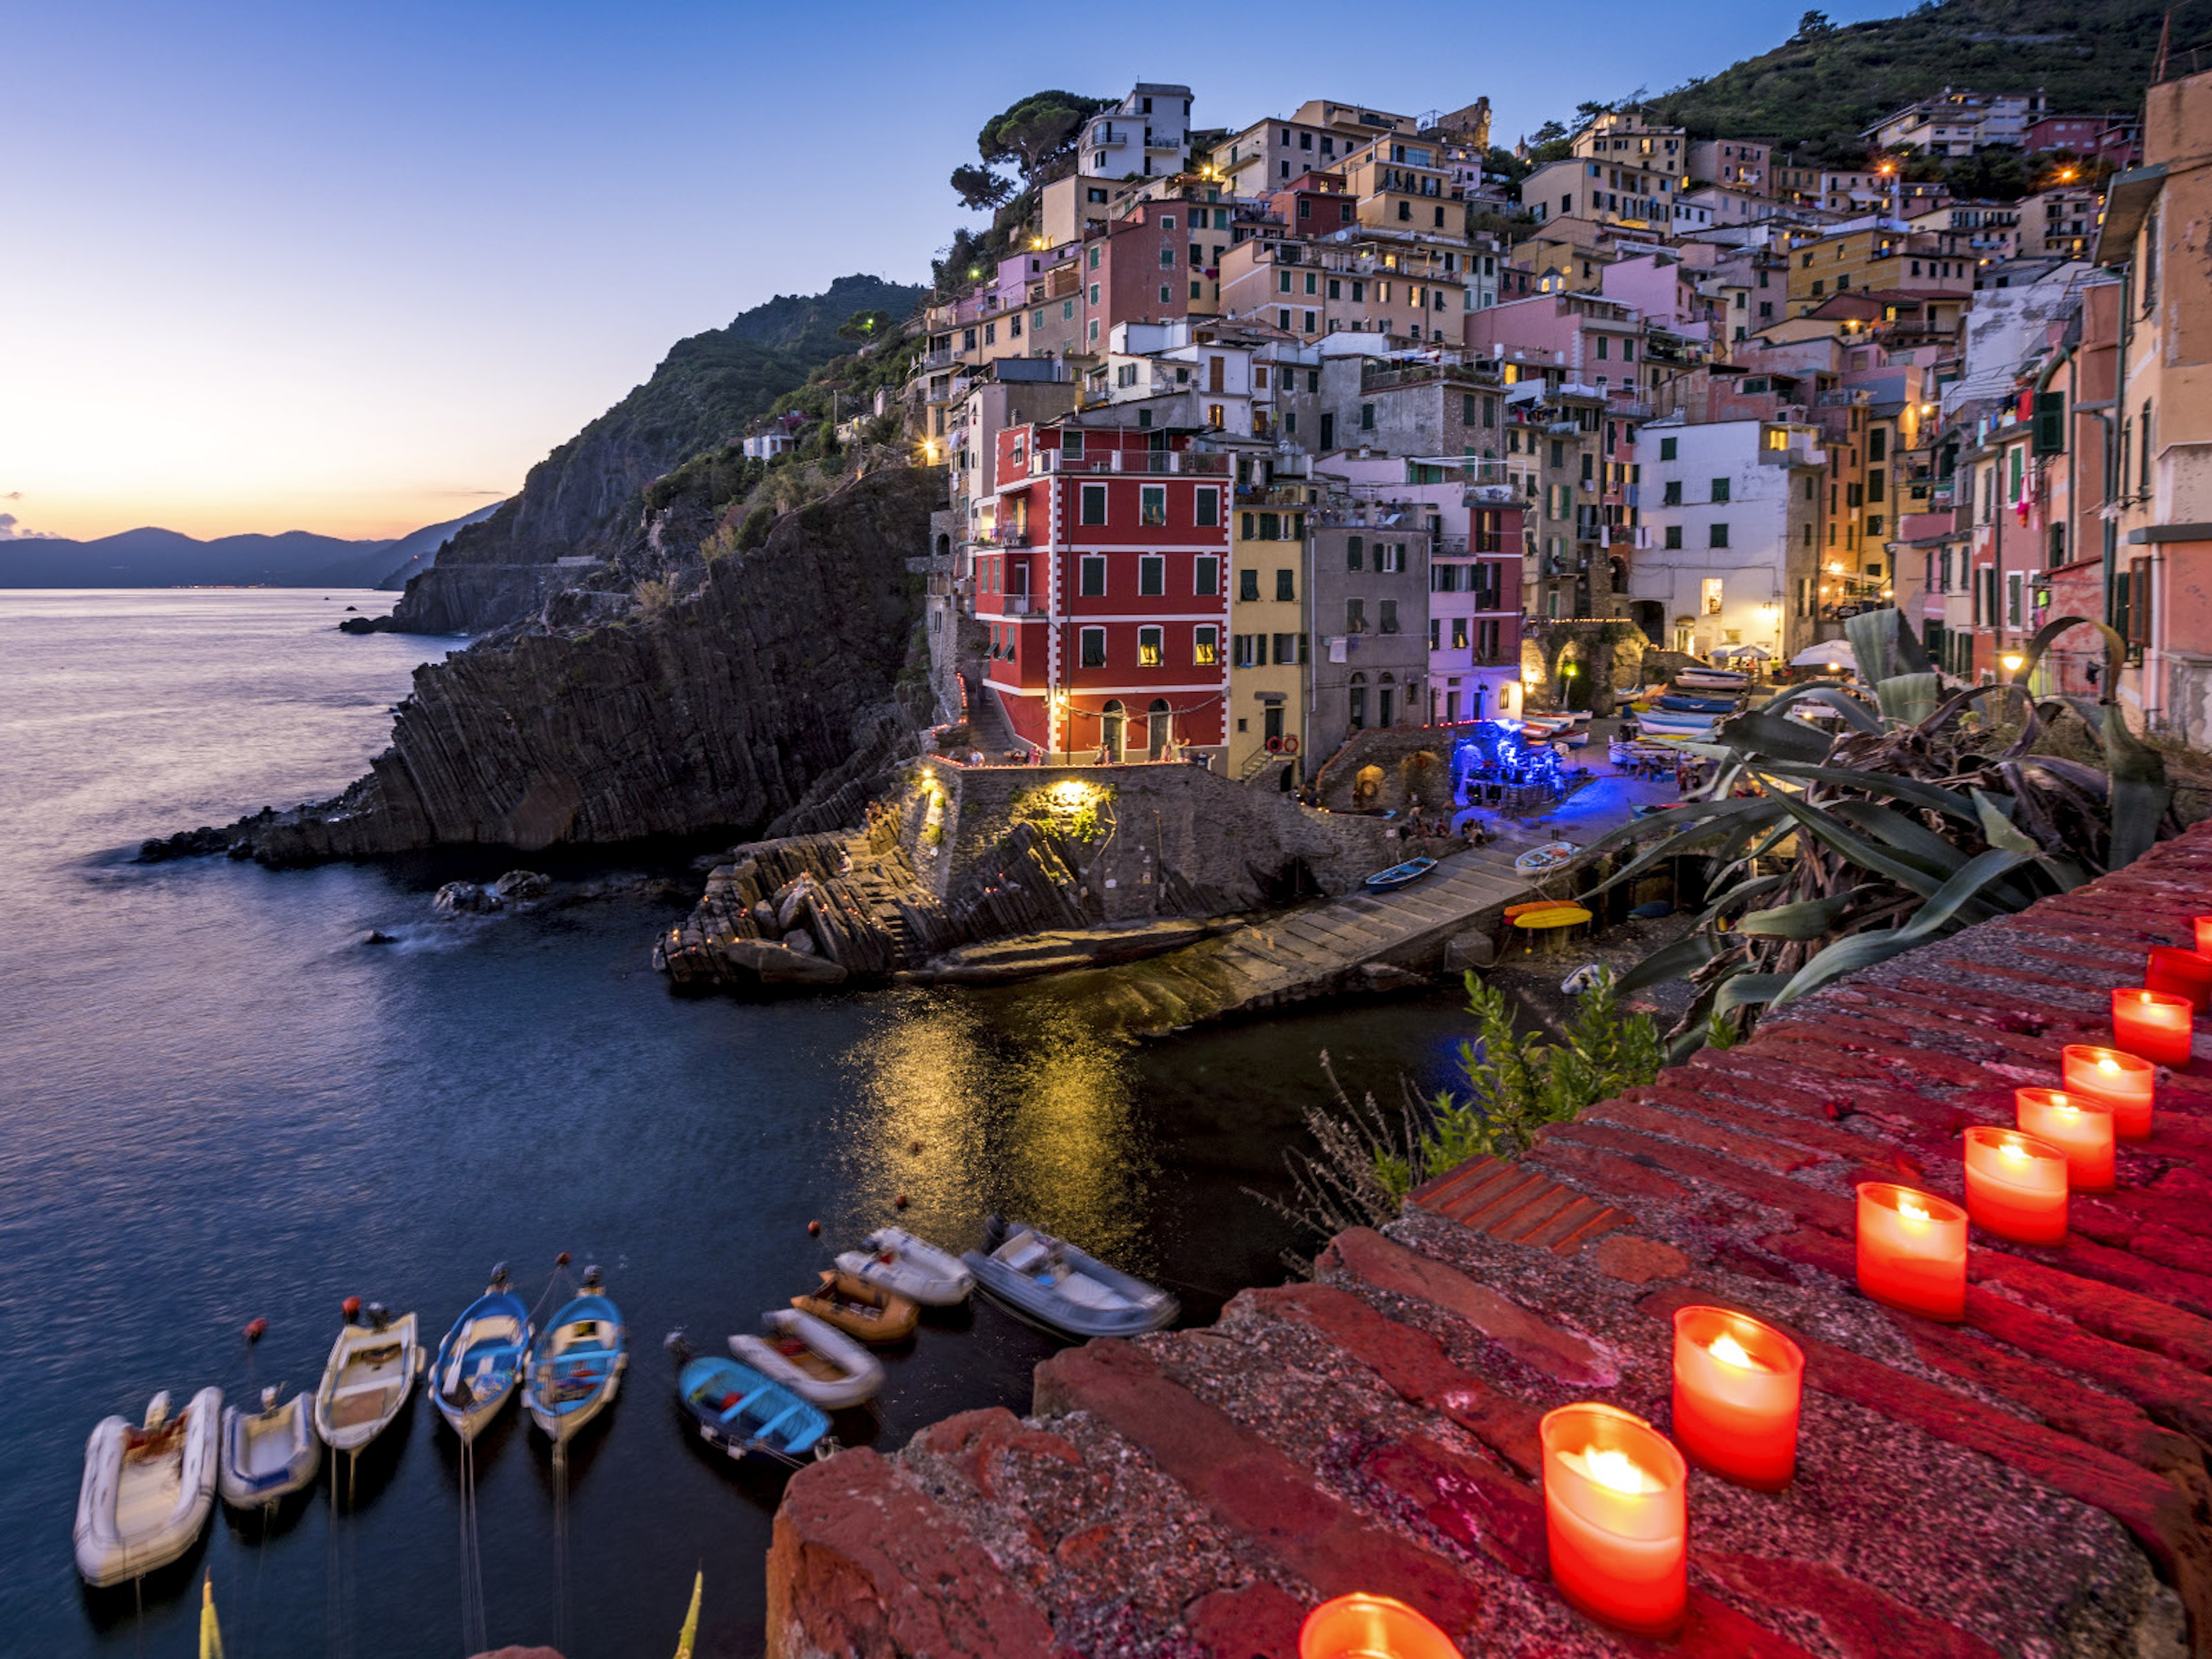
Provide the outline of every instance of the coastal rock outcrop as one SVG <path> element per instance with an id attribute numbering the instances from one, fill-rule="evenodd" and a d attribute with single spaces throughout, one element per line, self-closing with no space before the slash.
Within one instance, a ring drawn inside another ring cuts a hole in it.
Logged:
<path id="1" fill-rule="evenodd" d="M 921 710 L 902 705 L 902 687 L 921 691 L 919 580 L 906 570 L 943 486 L 935 474 L 896 467 L 856 478 L 832 497 L 783 516 L 758 549 L 713 561 L 690 591 L 601 626 L 487 642 L 420 670 L 395 721 L 392 744 L 363 779 L 329 802 L 251 819 L 187 843 L 243 848 L 269 865 L 484 843 L 531 851 L 558 844 L 602 844 L 725 828 L 755 831 L 804 805 L 818 779 L 842 787 L 858 759 L 889 760 L 915 727 Z"/>

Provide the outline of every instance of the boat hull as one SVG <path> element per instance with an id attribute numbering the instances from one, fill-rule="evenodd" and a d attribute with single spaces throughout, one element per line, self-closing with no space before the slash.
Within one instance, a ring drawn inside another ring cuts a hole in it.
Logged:
<path id="1" fill-rule="evenodd" d="M 534 1333 L 526 1305 L 514 1293 L 497 1290 L 488 1293 L 465 1310 L 443 1339 L 430 1367 L 428 1391 L 440 1415 L 464 1442 L 472 1441 L 495 1417 L 520 1387 L 523 1361 Z"/>
<path id="2" fill-rule="evenodd" d="M 729 1338 L 731 1355 L 807 1402 L 826 1412 L 859 1406 L 878 1394 L 886 1378 L 884 1366 L 860 1344 L 822 1322 L 793 1309 L 771 1310 L 763 1319 L 774 1334 L 769 1338 L 739 1334 Z M 776 1337 L 799 1341 L 817 1357 L 840 1369 L 843 1375 L 831 1380 L 811 1373 L 777 1347 Z"/>
<path id="3" fill-rule="evenodd" d="M 823 1412 L 742 1362 L 708 1356 L 690 1360 L 681 1369 L 678 1382 L 679 1399 L 702 1438 L 736 1460 L 757 1455 L 790 1463 L 813 1453 L 830 1431 Z"/>
<path id="4" fill-rule="evenodd" d="M 925 1306 L 954 1306 L 964 1302 L 974 1290 L 973 1276 L 956 1256 L 897 1228 L 886 1228 L 866 1236 L 866 1250 L 841 1253 L 835 1259 L 838 1269 L 890 1293 Z M 888 1262 L 881 1259 L 887 1251 L 895 1258 Z"/>
<path id="5" fill-rule="evenodd" d="M 100 1589 L 129 1582 L 177 1560 L 196 1542 L 212 1508 L 218 1474 L 222 1394 L 210 1387 L 197 1393 L 173 1433 L 175 1443 L 156 1457 L 131 1462 L 131 1441 L 141 1432 L 119 1415 L 101 1420 L 89 1436 L 73 1538 L 77 1570 L 88 1584 Z"/>
<path id="6" fill-rule="evenodd" d="M 1054 1334 L 1077 1339 L 1140 1334 L 1165 1328 L 1180 1315 L 1178 1299 L 1160 1288 L 1112 1267 L 1063 1241 L 1020 1228 L 1009 1236 L 1017 1240 L 1025 1232 L 1059 1267 L 1051 1284 L 1042 1281 L 1025 1268 L 1001 1259 L 999 1252 L 969 1251 L 963 1258 L 985 1291 L 1024 1318 Z M 1100 1306 L 1072 1297 L 1057 1287 L 1085 1279 L 1125 1302 L 1123 1306 Z"/>
<path id="7" fill-rule="evenodd" d="M 915 1303 L 842 1270 L 823 1272 L 820 1287 L 815 1294 L 792 1297 L 791 1307 L 870 1346 L 886 1346 L 902 1341 L 913 1334 L 919 1318 Z"/>
<path id="8" fill-rule="evenodd" d="M 299 1395 L 270 1411 L 252 1413 L 233 1407 L 223 1413 L 219 1487 L 223 1501 L 234 1508 L 249 1509 L 276 1502 L 313 1483 L 319 1466 L 321 1448 L 308 1395 Z"/>
<path id="9" fill-rule="evenodd" d="M 348 1324 L 337 1337 L 314 1401 L 314 1426 L 323 1441 L 335 1449 L 357 1453 L 374 1441 L 400 1414 L 424 1365 L 425 1355 L 418 1340 L 416 1316 L 410 1312 L 379 1329 Z M 380 1357 L 386 1347 L 395 1351 L 388 1359 Z"/>
<path id="10" fill-rule="evenodd" d="M 522 1392 L 525 1407 L 534 1424 L 558 1446 L 573 1438 L 615 1401 L 627 1366 L 626 1332 L 616 1306 L 604 1296 L 593 1294 L 574 1299 L 562 1308 L 534 1338 L 524 1366 Z"/>

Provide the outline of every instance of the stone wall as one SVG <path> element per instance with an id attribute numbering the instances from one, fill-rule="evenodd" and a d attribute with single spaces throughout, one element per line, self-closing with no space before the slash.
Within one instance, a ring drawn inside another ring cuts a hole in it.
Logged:
<path id="1" fill-rule="evenodd" d="M 1338 812 L 1402 810 L 1418 798 L 1425 814 L 1446 811 L 1452 798 L 1450 767 L 1455 733 L 1450 727 L 1416 726 L 1357 732 L 1326 762 L 1314 781 L 1316 797 L 1322 806 Z"/>
<path id="2" fill-rule="evenodd" d="M 1532 709 L 1586 708 L 1601 718 L 1615 713 L 1614 686 L 1638 683 L 1648 639 L 1632 624 L 1623 621 L 1523 619 L 1522 674 L 1527 707 Z M 1562 672 L 1571 664 L 1577 672 L 1571 676 Z"/>

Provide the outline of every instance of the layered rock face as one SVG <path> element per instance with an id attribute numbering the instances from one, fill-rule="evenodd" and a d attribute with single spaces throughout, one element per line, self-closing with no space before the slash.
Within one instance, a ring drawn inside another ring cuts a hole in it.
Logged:
<path id="1" fill-rule="evenodd" d="M 860 478 L 832 498 L 784 517 L 758 550 L 716 562 L 685 598 L 611 625 L 486 644 L 420 670 L 395 726 L 392 747 L 345 793 L 318 806 L 242 822 L 228 833 L 228 845 L 271 864 L 467 844 L 498 844 L 528 851 L 561 843 L 607 843 L 714 829 L 755 830 L 801 805 L 817 781 L 839 781 L 860 752 L 888 755 L 915 722 L 896 701 L 921 614 L 919 583 L 904 565 L 921 541 L 941 484 L 933 474 L 900 468 Z M 919 660 L 909 679 L 927 695 Z"/>

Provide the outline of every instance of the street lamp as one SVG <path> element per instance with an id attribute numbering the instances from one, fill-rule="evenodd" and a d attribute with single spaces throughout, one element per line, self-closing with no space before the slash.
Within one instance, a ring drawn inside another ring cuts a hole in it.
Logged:
<path id="1" fill-rule="evenodd" d="M 2023 654 L 2017 651 L 2008 651 L 2001 655 L 2001 664 L 2008 674 L 2017 674 L 2025 661 Z"/>

